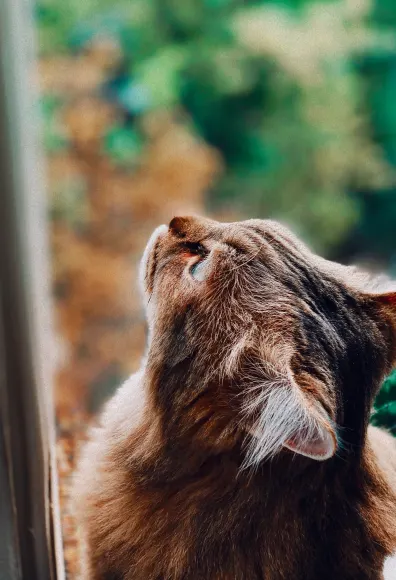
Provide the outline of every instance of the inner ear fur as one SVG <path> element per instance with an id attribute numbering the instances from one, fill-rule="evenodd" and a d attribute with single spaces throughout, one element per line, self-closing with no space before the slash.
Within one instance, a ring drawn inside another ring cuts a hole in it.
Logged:
<path id="1" fill-rule="evenodd" d="M 271 382 L 264 384 L 259 396 L 249 404 L 251 410 L 258 412 L 258 418 L 251 432 L 253 436 L 251 446 L 248 452 L 247 463 L 253 465 L 275 455 L 285 448 L 297 454 L 319 461 L 331 458 L 337 452 L 337 438 L 334 424 L 320 400 L 314 393 L 315 389 L 307 390 L 301 387 L 290 373 L 288 378 L 275 383 Z"/>
<path id="2" fill-rule="evenodd" d="M 294 433 L 284 442 L 283 446 L 293 452 L 310 458 L 319 461 L 327 460 L 333 456 L 337 450 L 337 439 L 335 427 L 324 407 L 319 401 L 314 401 L 303 394 L 294 394 L 298 400 L 298 404 L 303 408 L 302 416 L 303 420 L 297 425 Z"/>
<path id="3" fill-rule="evenodd" d="M 296 409 L 296 415 L 300 417 L 300 422 L 296 423 L 294 432 L 283 443 L 284 447 L 296 453 L 318 461 L 322 461 L 331 458 L 337 451 L 337 439 L 335 426 L 323 403 L 324 398 L 330 398 L 329 385 L 325 385 L 321 380 L 313 377 L 310 373 L 304 372 L 297 376 L 289 369 L 288 375 L 289 379 L 289 397 L 293 400 L 292 404 Z"/>

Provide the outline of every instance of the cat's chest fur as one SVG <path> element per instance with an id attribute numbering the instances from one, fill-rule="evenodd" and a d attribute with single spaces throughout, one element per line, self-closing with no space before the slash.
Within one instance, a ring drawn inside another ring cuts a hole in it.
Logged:
<path id="1" fill-rule="evenodd" d="M 179 578 L 221 578 L 254 580 L 259 579 L 278 580 L 289 578 L 296 580 L 309 580 L 343 578 L 352 580 L 377 578 L 380 567 L 381 556 L 370 539 L 356 504 L 347 501 L 335 506 L 330 498 L 310 496 L 309 489 L 306 494 L 299 497 L 300 489 L 295 493 L 292 486 L 283 486 L 277 489 L 275 484 L 270 491 L 257 489 L 243 490 L 237 494 L 233 489 L 226 493 L 218 493 L 216 498 L 188 509 L 192 514 L 190 521 L 186 520 L 174 535 L 187 540 L 186 575 L 181 574 Z M 366 555 L 363 561 L 356 555 L 360 553 Z"/>
<path id="2" fill-rule="evenodd" d="M 336 481 L 331 484 L 344 486 L 348 489 L 331 490 L 314 480 L 314 473 L 301 473 L 301 479 L 281 471 L 283 466 L 275 463 L 252 478 L 237 474 L 231 458 L 212 458 L 209 465 L 203 466 L 203 473 L 161 486 L 158 481 L 153 486 L 145 481 L 143 494 L 131 481 L 131 488 L 124 482 L 124 510 L 119 496 L 116 505 L 117 520 L 107 513 L 107 537 L 114 535 L 115 523 L 121 533 L 112 547 L 113 564 L 109 565 L 109 572 L 117 570 L 123 580 L 332 580 L 380 580 L 383 563 L 383 551 L 374 539 L 364 520 L 364 512 L 371 508 L 366 503 L 365 491 L 354 489 L 355 482 Z M 101 544 L 102 536 L 90 539 L 93 544 Z M 134 503 L 133 513 L 126 508 Z"/>
<path id="3" fill-rule="evenodd" d="M 128 399 L 122 390 L 112 403 L 104 427 L 93 433 L 81 463 L 78 493 L 81 503 L 78 509 L 85 531 L 85 540 L 90 547 L 84 580 L 252 580 L 381 580 L 384 556 L 393 551 L 396 539 L 395 498 L 383 475 L 392 461 L 383 456 L 386 442 L 377 430 L 371 430 L 371 450 L 367 460 L 357 463 L 340 457 L 321 463 L 283 453 L 254 471 L 241 470 L 238 451 L 193 459 L 192 454 L 169 445 L 164 448 L 146 432 L 129 428 L 132 412 L 137 406 L 128 386 Z"/>

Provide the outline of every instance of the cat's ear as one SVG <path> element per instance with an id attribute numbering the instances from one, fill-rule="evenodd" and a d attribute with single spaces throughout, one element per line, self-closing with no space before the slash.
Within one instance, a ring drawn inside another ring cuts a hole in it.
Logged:
<path id="1" fill-rule="evenodd" d="M 323 461 L 332 457 L 337 452 L 337 439 L 335 427 L 329 415 L 313 391 L 301 388 L 290 374 L 288 379 L 275 383 L 271 383 L 264 387 L 259 397 L 249 403 L 251 410 L 259 411 L 257 421 L 251 432 L 253 436 L 247 459 L 249 464 L 256 464 L 269 457 L 276 455 L 282 448 L 286 448 L 297 454 L 305 456 L 318 461 Z"/>
<path id="2" fill-rule="evenodd" d="M 380 311 L 385 322 L 385 328 L 389 328 L 389 325 L 396 333 L 396 291 L 391 291 L 379 294 L 374 294 L 368 295 L 369 301 L 372 305 L 373 301 L 378 309 L 379 306 Z"/>
<path id="3" fill-rule="evenodd" d="M 395 317 L 396 315 L 396 291 L 392 291 L 394 292 L 388 292 L 381 294 L 379 294 L 375 296 L 375 300 L 381 305 L 386 308 L 387 308 L 392 312 Z"/>
<path id="4" fill-rule="evenodd" d="M 395 340 L 396 336 L 396 291 L 390 291 L 370 297 L 372 301 L 374 299 L 377 309 L 379 309 L 382 321 L 380 325 L 380 330 L 384 333 L 385 343 L 390 347 L 389 352 L 389 359 L 392 365 L 396 364 Z"/>
<path id="5" fill-rule="evenodd" d="M 288 449 L 296 453 L 318 461 L 326 460 L 330 458 L 336 453 L 337 445 L 335 430 L 329 417 L 322 407 L 320 409 L 319 404 L 317 409 L 312 408 L 308 409 L 304 420 L 300 425 L 296 426 L 295 432 L 284 442 L 283 446 Z"/>
<path id="6" fill-rule="evenodd" d="M 328 413 L 321 402 L 320 396 L 328 396 L 328 388 L 321 381 L 306 373 L 299 379 L 289 370 L 289 380 L 290 388 L 289 399 L 290 410 L 294 408 L 295 417 L 300 419 L 294 423 L 294 432 L 284 441 L 283 446 L 294 452 L 318 461 L 322 461 L 331 458 L 337 451 L 337 440 L 335 427 Z"/>

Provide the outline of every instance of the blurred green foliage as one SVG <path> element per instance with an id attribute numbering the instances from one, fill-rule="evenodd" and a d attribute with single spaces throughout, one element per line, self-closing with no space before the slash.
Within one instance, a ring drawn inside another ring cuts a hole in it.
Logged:
<path id="1" fill-rule="evenodd" d="M 394 32 L 388 17 L 396 8 L 383 0 L 374 5 L 356 0 L 325 2 L 301 0 L 276 1 L 208 0 L 120 0 L 113 2 L 102 0 L 76 1 L 42 0 L 37 3 L 37 17 L 42 55 L 82 51 L 90 42 L 100 39 L 110 40 L 121 46 L 123 63 L 102 90 L 123 109 L 126 120 L 135 119 L 154 109 L 177 108 L 188 113 L 198 134 L 221 151 L 227 167 L 224 177 L 208 196 L 211 207 L 230 203 L 251 214 L 279 217 L 289 222 L 321 252 L 336 253 L 365 216 L 365 197 L 359 193 L 367 190 L 371 193 L 393 184 L 394 178 L 387 161 L 396 161 L 396 110 L 393 105 L 396 59 Z M 115 127 L 105 144 L 109 155 L 122 163 L 137 156 L 142 138 L 137 128 L 132 134 L 129 128 Z M 61 144 L 48 119 L 46 143 L 54 148 Z M 391 208 L 396 223 L 396 204 L 384 203 L 384 214 Z M 386 246 L 376 249 L 388 257 L 390 249 Z M 52 110 L 47 108 L 45 112 L 50 119 Z"/>
<path id="2" fill-rule="evenodd" d="M 69 0 L 37 0 L 36 9 L 41 55 L 81 54 L 90 43 L 101 39 L 115 43 L 121 49 L 122 61 L 102 86 L 102 96 L 117 104 L 123 116 L 104 138 L 104 150 L 120 166 L 135 166 L 139 161 L 145 138 L 140 129 L 140 119 L 152 110 L 171 109 L 180 113 L 195 133 L 221 152 L 226 168 L 223 177 L 208 195 L 208 208 L 234 207 L 242 214 L 280 218 L 289 223 L 320 252 L 338 258 L 369 257 L 396 272 L 396 201 L 395 178 L 396 150 L 396 2 L 391 0 Z M 63 95 L 44 97 L 45 144 L 51 152 L 68 146 L 56 121 Z M 390 426 L 396 424 L 395 391 L 396 380 L 394 375 L 385 385 L 375 417 Z"/>
<path id="3" fill-rule="evenodd" d="M 374 411 L 372 417 L 372 423 L 378 426 L 389 428 L 390 432 L 396 435 L 396 369 L 385 381 L 375 403 Z"/>

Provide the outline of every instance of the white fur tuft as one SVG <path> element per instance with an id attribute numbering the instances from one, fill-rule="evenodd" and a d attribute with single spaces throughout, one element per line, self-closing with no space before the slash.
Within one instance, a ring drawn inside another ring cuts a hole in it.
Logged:
<path id="1" fill-rule="evenodd" d="M 256 466 L 265 459 L 273 457 L 291 440 L 298 434 L 302 449 L 305 444 L 318 438 L 325 428 L 314 409 L 309 403 L 291 378 L 281 378 L 255 385 L 251 389 L 252 398 L 245 406 L 244 410 L 247 414 L 256 418 L 252 432 L 252 436 L 248 446 L 245 466 Z M 317 459 L 327 459 L 327 455 L 322 457 L 318 456 Z"/>

